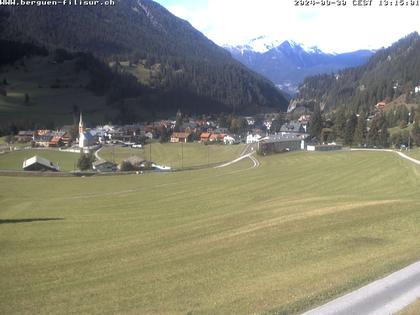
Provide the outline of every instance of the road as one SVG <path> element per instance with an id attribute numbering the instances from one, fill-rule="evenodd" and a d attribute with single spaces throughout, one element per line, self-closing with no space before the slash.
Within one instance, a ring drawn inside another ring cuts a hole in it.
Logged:
<path id="1" fill-rule="evenodd" d="M 377 281 L 376 281 L 344 296 L 330 302 L 324 305 L 303 314 L 304 315 L 383 315 L 394 314 L 414 302 L 420 297 L 420 261 Z"/>

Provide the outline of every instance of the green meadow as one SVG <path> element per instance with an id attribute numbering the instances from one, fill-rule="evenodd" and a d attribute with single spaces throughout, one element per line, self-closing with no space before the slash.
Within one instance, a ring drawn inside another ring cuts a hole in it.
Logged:
<path id="1" fill-rule="evenodd" d="M 43 150 L 31 149 L 29 150 L 24 150 L 2 153 L 4 154 L 0 154 L 0 170 L 16 170 L 21 171 L 22 167 L 23 161 L 36 155 L 44 158 L 58 165 L 61 171 L 71 171 L 75 170 L 80 155 L 77 153 L 63 152 L 56 150 L 47 149 Z"/>
<path id="2" fill-rule="evenodd" d="M 103 159 L 119 163 L 128 158 L 134 156 L 138 156 L 156 163 L 169 166 L 179 169 L 183 167 L 189 167 L 206 166 L 230 161 L 238 157 L 245 148 L 245 145 L 206 145 L 198 143 L 187 143 L 183 144 L 177 143 L 153 143 L 145 146 L 141 149 L 126 147 L 104 147 L 99 154 Z"/>
<path id="3" fill-rule="evenodd" d="M 170 173 L 152 173 L 126 176 L 73 178 L 0 177 L 0 314 L 233 314 L 295 314 L 318 305 L 420 259 L 420 197 L 418 190 L 420 183 L 420 168 L 394 154 L 378 152 L 352 152 L 312 153 L 298 152 L 259 158 L 261 166 L 254 169 L 248 159 L 226 168 Z"/>

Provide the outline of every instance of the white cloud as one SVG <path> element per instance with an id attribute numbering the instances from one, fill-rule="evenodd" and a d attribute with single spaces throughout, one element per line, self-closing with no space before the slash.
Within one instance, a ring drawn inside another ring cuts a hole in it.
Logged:
<path id="1" fill-rule="evenodd" d="M 188 2 L 179 1 L 175 4 L 166 7 L 176 15 L 187 20 L 195 27 L 218 44 L 242 44 L 261 35 L 267 35 L 281 40 L 291 39 L 309 46 L 317 46 L 326 51 L 343 52 L 366 48 L 378 48 L 389 45 L 400 38 L 416 30 L 420 31 L 418 16 L 420 12 L 420 7 L 380 7 L 376 5 L 369 7 L 352 7 L 352 1 L 347 0 L 347 7 L 294 7 L 294 0 L 207 0 L 193 6 Z"/>

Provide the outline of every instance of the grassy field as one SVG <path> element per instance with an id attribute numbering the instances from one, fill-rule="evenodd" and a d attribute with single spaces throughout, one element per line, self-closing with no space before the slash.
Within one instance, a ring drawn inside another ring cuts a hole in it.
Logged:
<path id="1" fill-rule="evenodd" d="M 125 314 L 293 314 L 315 306 L 420 259 L 420 196 L 417 191 L 420 184 L 420 168 L 393 154 L 377 152 L 342 152 L 338 153 L 293 153 L 260 158 L 261 168 L 250 169 L 251 162 L 245 160 L 229 168 L 173 173 L 162 173 L 117 177 L 69 178 L 36 178 L 0 177 L 0 314 L 64 313 Z"/>
<path id="2" fill-rule="evenodd" d="M 420 300 L 417 300 L 416 302 L 406 308 L 402 311 L 397 314 L 399 315 L 416 315 L 420 314 Z"/>
<path id="3" fill-rule="evenodd" d="M 404 151 L 402 152 L 416 159 L 420 160 L 420 148 L 415 148 L 411 150 L 406 152 Z"/>
<path id="4" fill-rule="evenodd" d="M 105 147 L 99 153 L 102 158 L 119 163 L 132 156 L 139 156 L 159 164 L 170 166 L 174 168 L 201 166 L 229 161 L 237 158 L 245 147 L 244 145 L 210 145 L 206 146 L 198 143 L 176 144 L 167 143 L 163 144 L 157 143 L 153 143 L 150 149 L 150 145 L 146 145 L 143 149 L 137 149 L 126 147 Z"/>
<path id="5" fill-rule="evenodd" d="M 52 150 L 35 150 L 25 150 L 9 152 L 9 153 L 0 154 L 0 170 L 22 170 L 22 165 L 23 161 L 35 155 L 45 158 L 59 165 L 61 171 L 73 171 L 75 166 L 76 165 L 80 155 L 76 153 L 63 152 Z"/>

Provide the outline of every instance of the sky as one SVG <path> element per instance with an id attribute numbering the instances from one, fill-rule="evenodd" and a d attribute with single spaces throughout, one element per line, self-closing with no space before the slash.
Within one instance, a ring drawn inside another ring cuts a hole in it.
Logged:
<path id="1" fill-rule="evenodd" d="M 347 5 L 340 7 L 335 6 L 327 7 L 316 6 L 306 7 L 295 7 L 295 0 L 156 0 L 177 16 L 188 21 L 198 30 L 219 45 L 235 45 L 246 44 L 252 39 L 263 36 L 279 40 L 292 40 L 308 47 L 315 46 L 326 52 L 334 52 L 338 53 L 354 51 L 360 49 L 376 49 L 388 46 L 399 39 L 415 31 L 420 32 L 420 6 L 390 7 L 379 6 L 379 0 L 373 0 L 372 6 L 358 7 L 353 5 L 353 0 L 347 0 Z M 400 2 L 395 0 L 391 2 Z"/>

